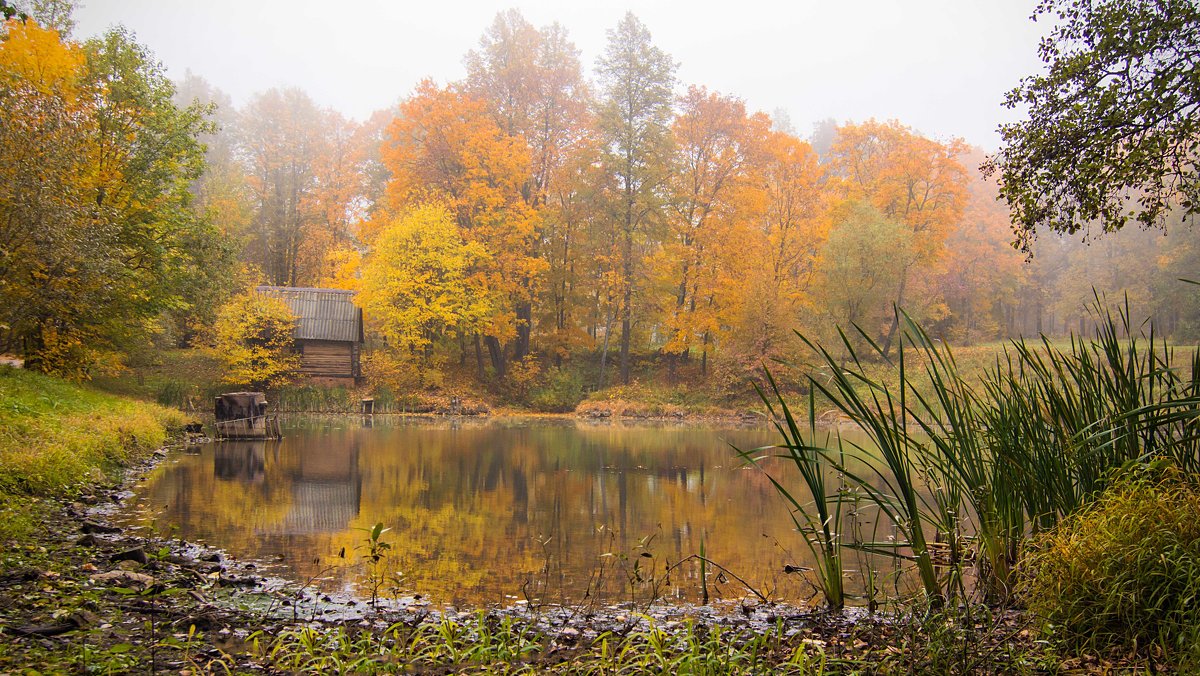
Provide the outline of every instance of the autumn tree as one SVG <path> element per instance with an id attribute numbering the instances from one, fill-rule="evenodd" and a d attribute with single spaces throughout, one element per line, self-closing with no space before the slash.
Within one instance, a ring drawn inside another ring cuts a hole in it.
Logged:
<path id="1" fill-rule="evenodd" d="M 956 340 L 969 342 L 1006 337 L 1005 315 L 1010 313 L 1024 277 L 1029 272 L 1022 264 L 1022 256 L 1009 245 L 1011 233 L 1008 208 L 999 198 L 997 183 L 972 170 L 969 178 L 963 215 L 947 235 L 946 246 L 949 252 L 937 285 L 951 314 L 948 328 Z M 983 160 L 982 150 L 973 148 L 961 159 L 964 166 L 977 167 Z M 1040 296 L 1031 300 L 1037 304 L 1045 303 L 1047 299 Z"/>
<path id="2" fill-rule="evenodd" d="M 1106 232 L 1119 229 L 1132 219 L 1147 227 L 1164 225 L 1175 207 L 1180 221 L 1191 220 L 1200 212 L 1200 177 L 1195 160 L 1200 153 L 1200 90 L 1197 86 L 1197 65 L 1200 61 L 1200 7 L 1192 0 L 1141 0 L 1117 1 L 1047 0 L 1039 4 L 1033 19 L 1049 17 L 1058 23 L 1038 48 L 1047 72 L 1027 77 L 1005 97 L 1007 108 L 1028 107 L 1028 120 L 1000 126 L 1003 148 L 986 164 L 989 171 L 999 171 L 1001 193 L 1010 207 L 1018 245 L 1027 253 L 1039 227 L 1071 234 L 1094 224 Z"/>
<path id="3" fill-rule="evenodd" d="M 199 105 L 206 110 L 213 127 L 197 138 L 205 146 L 205 171 L 192 184 L 193 208 L 208 215 L 224 236 L 235 241 L 241 246 L 247 236 L 253 208 L 245 173 L 239 161 L 238 134 L 238 114 L 229 95 L 203 78 L 188 71 L 178 83 L 174 99 L 177 106 Z"/>
<path id="4" fill-rule="evenodd" d="M 77 46 L 61 42 L 57 32 L 17 19 L 6 21 L 0 48 L 0 313 L 0 329 L 4 330 L 7 349 L 23 351 L 36 369 L 56 370 L 59 366 L 41 355 L 59 341 L 60 330 L 76 328 L 54 324 L 59 310 L 75 304 L 64 279 L 71 272 L 81 277 L 100 276 L 102 264 L 88 255 L 88 242 L 104 232 L 92 226 L 88 201 L 92 193 L 90 158 L 94 155 L 95 124 L 89 108 L 90 98 L 86 83 L 86 54 Z"/>
<path id="5" fill-rule="evenodd" d="M 219 312 L 214 331 L 214 350 L 224 366 L 222 381 L 227 384 L 245 386 L 253 390 L 265 390 L 283 386 L 295 378 L 300 366 L 300 357 L 294 348 L 294 332 L 297 319 L 283 300 L 249 290 L 230 299 Z"/>
<path id="6" fill-rule="evenodd" d="M 540 306 L 538 338 L 541 350 L 555 366 L 561 366 L 564 360 L 599 345 L 603 361 L 607 355 L 620 305 L 620 260 L 611 197 L 614 193 L 615 178 L 594 159 L 600 154 L 599 143 L 594 134 L 587 133 L 574 149 L 551 186 L 547 201 L 541 211 L 543 225 L 538 255 L 548 264 L 543 281 L 544 296 Z"/>
<path id="7" fill-rule="evenodd" d="M 412 207 L 382 227 L 362 268 L 360 303 L 375 330 L 402 359 L 421 368 L 436 368 L 433 349 L 446 338 L 470 335 L 478 331 L 491 314 L 490 304 L 496 301 L 474 273 L 488 255 L 482 243 L 465 241 L 449 209 L 439 204 L 428 203 Z"/>
<path id="8" fill-rule="evenodd" d="M 740 356 L 755 363 L 767 358 L 782 356 L 781 346 L 788 341 L 791 330 L 798 327 L 801 314 L 814 303 L 812 291 L 821 260 L 820 253 L 829 234 L 828 197 L 824 184 L 825 173 L 815 152 L 809 144 L 785 133 L 772 132 L 766 140 L 761 164 L 756 170 L 761 192 L 759 209 L 753 215 L 753 235 L 743 241 L 738 253 L 743 266 L 736 275 L 741 281 L 741 307 L 734 319 L 735 344 Z"/>
<path id="9" fill-rule="evenodd" d="M 94 90 L 106 92 L 96 109 L 101 184 L 97 188 L 96 205 L 122 227 L 118 256 L 126 283 L 121 297 L 136 300 L 146 314 L 167 312 L 172 322 L 184 326 L 189 315 L 211 323 L 217 306 L 227 293 L 235 253 L 206 214 L 192 208 L 193 197 L 190 188 L 206 168 L 201 137 L 213 131 L 208 108 L 195 102 L 179 105 L 175 103 L 176 88 L 149 51 L 123 29 L 115 29 L 84 44 L 89 56 L 89 72 Z M 136 313 L 123 308 L 126 319 Z"/>
<path id="10" fill-rule="evenodd" d="M 487 253 L 472 270 L 473 284 L 487 288 L 503 301 L 495 304 L 489 317 L 478 327 L 497 378 L 504 378 L 507 366 L 506 344 L 517 336 L 517 309 L 530 300 L 530 292 L 546 265 L 533 254 L 533 241 L 538 235 L 539 213 L 527 202 L 522 192 L 529 175 L 529 153 L 524 140 L 505 133 L 492 118 L 484 102 L 461 92 L 439 88 L 427 80 L 419 85 L 414 95 L 402 104 L 401 113 L 389 126 L 389 142 L 384 151 L 384 159 L 393 176 L 386 193 L 390 211 L 398 214 L 412 204 L 434 198 L 446 204 L 465 239 L 482 245 Z"/>
<path id="11" fill-rule="evenodd" d="M 351 238 L 350 225 L 356 218 L 360 185 L 357 178 L 354 126 L 337 112 L 318 108 L 308 95 L 297 89 L 273 89 L 258 95 L 241 111 L 239 122 L 240 144 L 254 205 L 253 225 L 247 247 L 248 260 L 260 267 L 272 284 L 292 286 L 314 283 L 322 275 L 327 252 Z"/>
<path id="12" fill-rule="evenodd" d="M 83 377 L 98 352 L 130 346 L 145 337 L 153 320 L 166 311 L 186 309 L 196 299 L 189 292 L 213 282 L 221 267 L 204 257 L 217 246 L 215 228 L 189 208 L 189 185 L 203 169 L 203 153 L 196 137 L 208 128 L 201 107 L 178 107 L 171 101 L 175 89 L 147 50 L 119 29 L 79 46 L 63 42 L 56 32 L 27 23 L 8 22 L 0 49 L 4 111 L 18 115 L 3 128 L 13 141 L 1 149 L 17 178 L 4 182 L 9 195 L 0 200 L 6 230 L 0 264 L 5 267 L 5 320 L 10 339 L 21 342 L 31 367 Z M 45 155 L 37 159 L 20 157 L 31 150 Z M 28 172 L 28 166 L 43 166 L 42 172 Z"/>
<path id="13" fill-rule="evenodd" d="M 664 351 L 685 357 L 694 346 L 702 349 L 702 372 L 706 371 L 709 348 L 721 326 L 730 324 L 726 313 L 741 294 L 730 288 L 735 265 L 755 231 L 746 227 L 760 207 L 761 190 L 754 176 L 770 126 L 770 119 L 761 114 L 748 116 L 742 101 L 710 92 L 701 87 L 691 87 L 679 101 L 679 113 L 672 125 L 673 152 L 666 187 L 667 201 L 665 212 L 667 235 L 660 252 L 655 255 L 654 267 L 668 276 L 670 293 L 665 320 L 668 336 Z"/>
<path id="14" fill-rule="evenodd" d="M 653 45 L 649 31 L 632 13 L 627 13 L 614 30 L 609 30 L 606 50 L 596 63 L 602 97 L 599 107 L 597 130 L 603 146 L 602 163 L 615 178 L 611 211 L 616 220 L 620 266 L 620 372 L 622 382 L 628 383 L 630 375 L 630 353 L 634 316 L 634 304 L 642 290 L 644 250 L 652 246 L 657 237 L 651 230 L 661 222 L 662 184 L 666 176 L 670 150 L 670 125 L 676 64 L 665 52 Z"/>
<path id="15" fill-rule="evenodd" d="M 467 92 L 485 103 L 498 126 L 508 135 L 526 141 L 530 158 L 529 175 L 520 192 L 529 207 L 540 212 L 544 230 L 560 225 L 562 221 L 548 213 L 553 184 L 563 173 L 573 151 L 579 148 L 586 134 L 585 123 L 590 94 L 583 78 L 577 49 L 560 25 L 554 24 L 540 30 L 529 24 L 516 9 L 498 14 L 480 41 L 479 48 L 468 53 L 466 58 L 467 76 L 464 87 Z M 534 318 L 533 301 L 538 297 L 537 288 L 529 288 L 527 298 L 516 305 L 516 337 L 513 344 L 513 359 L 520 360 L 528 354 Z M 538 250 L 539 243 L 562 238 L 555 231 L 532 240 L 530 255 L 543 259 L 553 259 Z"/>
<path id="16" fill-rule="evenodd" d="M 886 218 L 905 226 L 913 236 L 892 296 L 892 303 L 900 308 L 913 301 L 912 285 L 917 285 L 919 290 L 928 290 L 933 273 L 943 254 L 946 237 L 961 216 L 965 201 L 967 174 L 958 158 L 966 149 L 960 139 L 943 144 L 924 137 L 895 121 L 882 123 L 872 120 L 862 124 L 849 124 L 840 128 L 831 151 L 831 164 L 842 180 L 842 190 L 848 199 L 869 202 Z M 885 356 L 890 349 L 898 324 L 897 314 L 883 334 L 882 349 Z"/>
<path id="17" fill-rule="evenodd" d="M 398 113 L 398 107 L 394 106 L 374 112 L 366 121 L 357 126 L 353 143 L 356 150 L 358 180 L 360 185 L 360 193 L 358 198 L 362 207 L 361 220 L 357 225 L 359 229 L 377 213 L 386 209 L 387 203 L 385 197 L 391 177 L 390 171 L 383 157 L 383 151 L 387 142 L 389 128 Z M 361 240 L 365 235 L 360 230 L 354 234 Z"/>
<path id="18" fill-rule="evenodd" d="M 190 207 L 202 220 L 212 224 L 218 234 L 209 244 L 211 248 L 200 257 L 213 271 L 211 284 L 197 286 L 184 291 L 189 297 L 188 310 L 172 315 L 180 346 L 188 346 L 214 324 L 216 311 L 238 285 L 247 281 L 241 278 L 239 259 L 246 244 L 253 212 L 253 205 L 244 170 L 238 159 L 236 129 L 237 114 L 229 95 L 189 71 L 177 85 L 173 101 L 177 107 L 196 107 L 204 111 L 212 125 L 196 138 L 204 147 L 205 169 L 190 185 Z"/>

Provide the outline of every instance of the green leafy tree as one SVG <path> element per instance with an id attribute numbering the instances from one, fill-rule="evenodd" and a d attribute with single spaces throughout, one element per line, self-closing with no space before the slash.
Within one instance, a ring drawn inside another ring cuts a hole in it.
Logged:
<path id="1" fill-rule="evenodd" d="M 1094 221 L 1106 232 L 1122 228 L 1131 218 L 1147 227 L 1164 225 L 1174 205 L 1180 207 L 1184 220 L 1195 216 L 1200 207 L 1200 180 L 1196 163 L 1200 150 L 1200 80 L 1196 69 L 1200 59 L 1200 8 L 1194 0 L 1043 0 L 1033 17 L 1051 16 L 1059 22 L 1039 50 L 1048 72 L 1025 78 L 1006 98 L 1008 108 L 1029 107 L 1029 119 L 999 127 L 1004 146 L 985 166 L 986 172 L 1000 171 L 1001 193 L 1010 206 L 1018 245 L 1027 253 L 1040 226 L 1064 233 L 1086 232 Z"/>
<path id="2" fill-rule="evenodd" d="M 186 311 L 199 291 L 221 277 L 220 243 L 213 227 L 189 208 L 188 184 L 203 171 L 203 151 L 196 137 L 208 127 L 201 107 L 177 107 L 172 101 L 174 87 L 150 53 L 120 29 L 81 45 L 62 40 L 60 33 L 30 22 L 8 21 L 0 47 L 0 136 L 0 173 L 5 176 L 0 195 L 0 269 L 4 290 L 0 305 L 0 339 L 23 352 L 30 368 L 85 379 L 95 364 L 143 341 L 162 313 Z"/>
<path id="3" fill-rule="evenodd" d="M 219 311 L 215 328 L 215 349 L 224 366 L 223 383 L 248 387 L 253 390 L 265 390 L 285 385 L 294 378 L 300 366 L 300 357 L 294 350 L 294 332 L 297 319 L 284 301 L 251 291 L 234 297 Z"/>
<path id="4" fill-rule="evenodd" d="M 24 20 L 28 16 L 24 13 L 17 10 L 19 9 L 5 0 L 0 0 L 0 19 L 4 20 L 13 19 L 17 19 Z"/>
<path id="5" fill-rule="evenodd" d="M 621 284 L 620 295 L 620 366 L 622 383 L 629 383 L 631 333 L 634 319 L 633 305 L 643 276 L 642 255 L 650 229 L 661 206 L 661 193 L 670 156 L 670 127 L 676 65 L 670 56 L 652 44 L 649 30 L 631 13 L 627 13 L 615 29 L 608 31 L 608 44 L 597 65 L 602 97 L 598 118 L 598 133 L 604 145 L 603 164 L 617 180 L 610 207 L 616 221 Z"/>
<path id="6" fill-rule="evenodd" d="M 821 251 L 821 264 L 818 284 L 821 298 L 831 325 L 843 327 L 851 338 L 858 339 L 851 326 L 855 325 L 872 334 L 891 318 L 890 296 L 904 271 L 904 267 L 912 252 L 914 235 L 899 221 L 889 218 L 869 203 L 859 201 L 845 203 L 832 210 L 833 227 Z"/>

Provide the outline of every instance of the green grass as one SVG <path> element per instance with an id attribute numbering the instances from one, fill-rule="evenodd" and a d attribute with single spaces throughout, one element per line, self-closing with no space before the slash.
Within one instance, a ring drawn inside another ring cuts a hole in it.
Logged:
<path id="1" fill-rule="evenodd" d="M 220 384 L 221 370 L 219 361 L 209 349 L 168 349 L 140 353 L 130 358 L 127 368 L 115 375 L 97 377 L 92 381 L 96 387 L 107 392 L 136 398 L 183 410 L 211 411 L 212 397 L 229 389 Z"/>
<path id="2" fill-rule="evenodd" d="M 0 541 L 21 538 L 35 522 L 38 499 L 68 496 L 87 483 L 103 480 L 107 473 L 165 442 L 169 428 L 183 424 L 182 414 L 156 405 L 136 401 L 21 369 L 0 367 L 0 533 Z"/>
<path id="3" fill-rule="evenodd" d="M 250 639 L 254 660 L 270 669 L 291 673 L 384 673 L 416 671 L 490 673 L 638 674 L 643 673 L 732 674 L 785 673 L 801 675 L 826 673 L 826 660 L 821 648 L 788 637 L 782 624 L 760 634 L 689 622 L 668 632 L 647 617 L 644 624 L 629 631 L 603 632 L 593 638 L 555 637 L 511 619 L 480 612 L 472 617 L 411 624 L 398 623 L 381 632 L 304 627 L 286 630 L 273 637 L 258 633 Z"/>

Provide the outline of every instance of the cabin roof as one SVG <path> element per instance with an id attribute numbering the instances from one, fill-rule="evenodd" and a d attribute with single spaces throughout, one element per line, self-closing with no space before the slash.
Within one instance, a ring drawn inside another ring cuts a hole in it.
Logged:
<path id="1" fill-rule="evenodd" d="M 298 318 L 295 336 L 296 340 L 317 340 L 363 342 L 362 312 L 353 302 L 354 291 L 336 289 L 259 286 L 257 292 L 282 299 Z"/>

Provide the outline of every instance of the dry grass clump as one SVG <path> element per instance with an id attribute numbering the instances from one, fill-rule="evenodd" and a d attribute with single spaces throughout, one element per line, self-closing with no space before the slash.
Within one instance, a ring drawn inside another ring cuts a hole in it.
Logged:
<path id="1" fill-rule="evenodd" d="M 1151 655 L 1163 655 L 1176 664 L 1200 667 L 1200 489 L 1195 478 L 1167 464 L 1140 467 L 1127 472 L 1090 505 L 1033 539 L 1023 559 L 1020 591 L 1030 610 L 1045 621 L 1055 636 L 1075 647 L 1103 650 L 1117 647 Z"/>

